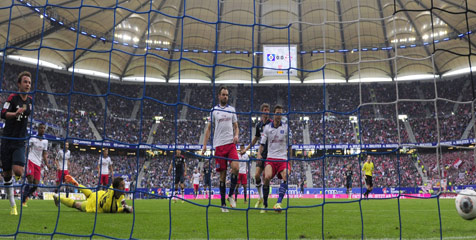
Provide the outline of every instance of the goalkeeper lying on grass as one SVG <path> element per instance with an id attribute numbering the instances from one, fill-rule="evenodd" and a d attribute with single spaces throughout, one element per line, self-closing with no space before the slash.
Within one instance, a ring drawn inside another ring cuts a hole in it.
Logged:
<path id="1" fill-rule="evenodd" d="M 65 182 L 80 187 L 79 189 L 86 197 L 87 201 L 78 202 L 72 199 L 68 198 L 60 197 L 56 194 L 53 196 L 56 206 L 59 206 L 59 202 L 71 208 L 75 208 L 81 211 L 93 213 L 96 212 L 96 207 L 98 213 L 123 213 L 121 212 L 129 213 L 133 213 L 133 208 L 125 203 L 124 195 L 125 183 L 122 177 L 118 177 L 113 180 L 112 188 L 110 188 L 106 191 L 101 191 L 93 192 L 81 185 L 70 175 L 65 175 Z M 115 191 L 117 190 L 123 190 L 121 191 Z"/>

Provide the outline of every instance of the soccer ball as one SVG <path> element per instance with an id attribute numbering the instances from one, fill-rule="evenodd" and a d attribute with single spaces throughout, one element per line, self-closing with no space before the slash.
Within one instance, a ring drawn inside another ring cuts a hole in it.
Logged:
<path id="1" fill-rule="evenodd" d="M 468 220 L 472 220 L 476 218 L 476 192 L 472 190 L 468 189 L 464 189 L 466 190 L 461 191 L 456 198 L 455 202 L 457 211 L 462 218 Z"/>

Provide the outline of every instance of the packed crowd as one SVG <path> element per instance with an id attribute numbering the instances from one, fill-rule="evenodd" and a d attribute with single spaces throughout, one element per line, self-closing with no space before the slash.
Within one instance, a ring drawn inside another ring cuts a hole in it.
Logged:
<path id="1" fill-rule="evenodd" d="M 398 159 L 396 155 L 393 154 L 389 155 L 376 155 L 371 158 L 375 166 L 373 174 L 374 187 L 413 187 L 422 185 L 422 180 L 413 161 L 409 155 L 400 155 Z M 327 188 L 345 187 L 346 182 L 344 175 L 345 169 L 350 165 L 353 172 L 352 178 L 353 180 L 353 187 L 360 187 L 362 181 L 362 186 L 366 186 L 362 174 L 362 168 L 359 164 L 359 159 L 356 157 L 326 157 L 325 159 L 310 162 L 312 171 L 313 181 L 314 187 L 324 187 L 324 183 Z"/>
<path id="2" fill-rule="evenodd" d="M 475 174 L 476 168 L 473 151 L 463 150 L 446 152 L 437 157 L 436 153 L 419 153 L 413 156 L 404 154 L 397 155 L 395 154 L 373 155 L 372 160 L 375 166 L 374 174 L 374 186 L 383 188 L 396 187 L 415 187 L 423 185 L 423 180 L 416 167 L 421 167 L 423 175 L 429 179 L 446 179 L 454 185 L 464 185 L 473 184 L 476 180 Z M 328 157 L 313 161 L 307 158 L 292 160 L 291 165 L 292 172 L 288 177 L 288 184 L 297 185 L 302 181 L 309 182 L 305 173 L 310 170 L 312 175 L 313 184 L 306 187 L 324 187 L 328 188 L 345 187 L 344 171 L 346 167 L 350 165 L 353 172 L 353 187 L 360 187 L 360 181 L 364 185 L 358 157 Z M 146 161 L 144 157 L 126 156 L 119 154 L 112 154 L 114 174 L 129 175 L 134 182 L 140 171 L 144 171 L 138 187 L 147 188 L 171 188 L 173 184 L 173 176 L 168 174 L 168 170 L 172 162 L 173 156 L 160 156 L 147 160 L 151 162 L 146 168 L 144 162 Z M 99 178 L 98 171 L 98 164 L 100 153 L 73 151 L 69 165 L 69 171 L 81 182 L 88 187 L 96 187 Z M 187 176 L 185 180 L 185 185 L 188 189 L 192 187 L 190 178 L 194 169 L 203 170 L 204 164 L 199 163 L 205 161 L 194 156 L 187 156 Z M 44 185 L 55 185 L 56 172 L 53 167 L 44 172 L 43 181 Z M 49 165 L 54 166 L 53 162 L 59 149 L 56 145 L 49 153 Z M 218 187 L 218 175 L 212 170 L 212 187 Z M 280 182 L 275 178 L 270 183 L 276 185 Z M 439 159 L 440 169 L 437 159 Z"/>
<path id="3" fill-rule="evenodd" d="M 151 160 L 149 167 L 144 167 L 144 175 L 140 182 L 141 182 L 140 187 L 147 188 L 172 188 L 174 178 L 173 171 L 169 176 L 168 172 L 169 168 L 172 163 L 173 157 L 171 156 L 159 156 L 159 157 Z M 186 157 L 187 161 L 186 177 L 184 180 L 185 188 L 192 188 L 191 176 L 194 170 L 198 169 L 203 178 L 203 169 L 207 164 L 203 164 L 205 160 L 192 156 Z M 301 180 L 305 178 L 305 163 L 298 161 L 292 161 L 292 171 L 288 178 L 289 185 L 297 185 Z M 212 187 L 219 187 L 219 175 L 215 172 L 213 166 L 211 177 Z M 273 185 L 279 185 L 280 183 L 278 179 L 274 177 L 270 184 Z M 203 180 L 199 183 L 203 186 Z M 228 185 L 230 180 L 228 175 Z"/>
<path id="4" fill-rule="evenodd" d="M 438 153 L 422 154 L 418 154 L 418 160 L 422 167 L 424 175 L 431 179 L 439 179 L 444 178 L 448 180 L 448 183 L 452 182 L 452 185 L 463 185 L 474 184 L 476 181 L 476 167 L 474 155 L 474 151 L 470 150 L 454 150 L 452 151 L 445 152 L 437 154 Z"/>
<path id="5" fill-rule="evenodd" d="M 382 143 L 413 142 L 406 126 L 410 126 L 416 142 L 435 142 L 461 139 L 472 117 L 471 103 L 457 104 L 452 101 L 470 101 L 473 97 L 467 85 L 468 77 L 430 81 L 351 84 L 305 85 L 265 85 L 247 86 L 239 85 L 230 87 L 230 104 L 237 108 L 240 130 L 240 140 L 248 145 L 252 138 L 253 127 L 260 117 L 259 110 L 260 104 L 266 102 L 273 106 L 279 103 L 290 113 L 287 117 L 292 135 L 291 144 L 304 144 L 308 135 L 310 144 L 326 144 Z M 47 124 L 47 134 L 59 137 L 86 139 L 96 139 L 95 130 L 104 138 L 119 142 L 133 144 L 144 143 L 151 139 L 154 144 L 201 144 L 200 139 L 208 120 L 212 106 L 217 104 L 214 89 L 208 85 L 189 84 L 185 85 L 163 84 L 147 85 L 94 79 L 74 74 L 41 69 L 38 73 L 34 68 L 5 63 L 2 75 L 0 101 L 4 102 L 10 93 L 17 90 L 16 75 L 24 69 L 33 73 L 33 90 L 39 90 L 31 95 L 34 99 L 33 130 L 39 121 Z M 377 185 L 396 186 L 397 160 L 393 157 L 376 159 L 381 163 L 375 174 L 389 178 L 376 178 Z M 340 174 L 343 165 L 354 164 L 355 160 L 330 158 L 324 162 L 329 173 L 325 179 L 327 186 L 342 186 Z M 92 184 L 97 180 L 91 172 L 95 170 L 93 166 L 97 157 L 89 154 L 79 154 L 70 166 L 85 175 L 83 180 Z M 421 179 L 409 176 L 418 176 L 407 158 L 403 156 L 400 160 L 401 185 L 411 186 L 421 184 Z M 467 177 L 474 172 L 474 161 L 463 161 L 465 172 L 450 167 L 446 174 L 456 183 L 470 182 Z M 164 184 L 162 164 L 158 161 L 153 163 L 147 172 L 146 185 Z M 311 162 L 315 187 L 322 184 L 322 161 Z M 420 158 L 431 178 L 435 168 L 433 154 L 421 154 Z M 464 155 L 452 155 L 442 155 L 447 164 L 456 157 L 468 158 Z M 302 171 L 296 171 L 292 181 L 298 182 L 303 178 Z M 305 169 L 306 164 L 299 163 L 292 168 Z M 399 120 L 397 115 L 408 115 L 406 120 Z M 349 116 L 358 116 L 357 121 L 349 120 Z M 474 137 L 474 131 L 469 131 L 468 137 Z M 333 111 L 324 114 L 324 110 Z M 125 158 L 117 161 L 129 161 Z M 375 102 L 380 104 L 365 104 Z"/>
<path id="6" fill-rule="evenodd" d="M 141 180 L 141 187 L 146 188 L 172 188 L 174 183 L 173 181 L 175 176 L 173 176 L 173 172 L 172 170 L 169 176 L 168 171 L 171 165 L 173 160 L 172 154 L 167 156 L 159 156 L 158 158 L 152 159 L 148 168 L 144 168 L 144 176 Z M 191 179 L 194 169 L 199 169 L 199 162 L 200 162 L 197 158 L 191 157 L 186 157 L 186 178 L 184 182 L 186 188 L 193 188 L 192 184 Z"/>
<path id="7" fill-rule="evenodd" d="M 471 104 L 456 104 L 450 101 L 468 101 L 473 97 L 467 88 L 463 88 L 468 81 L 467 76 L 448 80 L 407 82 L 351 84 L 318 85 L 296 86 L 277 85 L 235 86 L 230 88 L 230 103 L 237 108 L 240 127 L 240 137 L 247 144 L 250 140 L 250 126 L 254 126 L 259 116 L 260 103 L 267 102 L 273 106 L 277 103 L 284 105 L 289 114 L 288 118 L 293 136 L 292 144 L 308 143 L 303 137 L 309 128 L 309 144 L 318 144 L 327 143 L 359 143 L 360 139 L 365 143 L 380 143 L 413 142 L 403 121 L 398 119 L 397 115 L 407 115 L 407 121 L 412 130 L 416 142 L 431 142 L 442 141 L 461 139 L 472 117 Z M 41 69 L 35 79 L 39 79 L 33 84 L 36 89 L 45 92 L 36 92 L 33 96 L 35 103 L 34 119 L 48 124 L 47 134 L 65 137 L 85 139 L 96 139 L 94 132 L 89 123 L 91 120 L 101 137 L 125 143 L 147 142 L 150 133 L 157 144 L 175 143 L 175 122 L 178 123 L 178 143 L 187 144 L 200 144 L 199 140 L 205 126 L 211 108 L 215 101 L 213 89 L 206 85 L 180 85 L 180 100 L 189 102 L 177 105 L 179 86 L 167 84 L 146 85 L 145 91 L 142 83 L 129 83 L 91 79 L 87 77 Z M 15 77 L 18 72 L 28 70 L 36 75 L 36 69 L 5 63 L 2 85 L 0 100 L 4 101 L 11 91 L 16 91 Z M 325 109 L 346 114 L 328 113 L 324 118 L 322 112 Z M 359 116 L 357 124 L 353 124 L 349 119 L 350 116 Z M 418 101 L 431 99 L 435 97 L 441 98 L 436 101 Z M 158 123 L 156 131 L 151 131 L 154 123 Z M 364 105 L 371 102 L 377 102 L 382 104 Z M 162 119 L 156 122 L 153 118 L 158 116 Z M 395 104 L 397 94 L 401 101 Z M 305 116 L 309 117 L 308 122 L 301 119 Z M 468 137 L 475 136 L 470 130 Z M 360 102 L 364 103 L 357 112 Z M 143 120 L 140 125 L 136 119 Z M 140 100 L 145 92 L 144 99 Z M 250 111 L 256 112 L 250 115 Z"/>

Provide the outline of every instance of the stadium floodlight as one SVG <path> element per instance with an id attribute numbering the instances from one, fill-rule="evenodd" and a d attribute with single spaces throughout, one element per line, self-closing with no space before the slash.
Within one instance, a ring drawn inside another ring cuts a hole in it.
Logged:
<path id="1" fill-rule="evenodd" d="M 41 60 L 36 59 L 38 58 L 23 57 L 25 56 L 15 55 L 9 55 L 8 58 L 13 60 L 22 62 L 34 65 L 37 65 L 50 68 L 59 69 L 64 69 L 64 67 L 47 61 Z"/>
<path id="2" fill-rule="evenodd" d="M 468 68 L 470 67 L 454 70 L 450 71 L 442 75 L 444 77 L 458 75 L 465 74 L 476 71 L 476 67 L 472 66 L 474 67 Z"/>
<path id="3" fill-rule="evenodd" d="M 309 117 L 307 116 L 303 116 L 305 117 L 300 117 L 300 121 L 307 121 L 305 122 L 309 121 Z"/>
<path id="4" fill-rule="evenodd" d="M 416 75 L 398 76 L 397 76 L 395 80 L 398 81 L 411 81 L 420 80 L 431 79 L 435 79 L 439 77 L 439 75 L 427 74 L 416 74 Z"/>
<path id="5" fill-rule="evenodd" d="M 144 82 L 144 80 L 149 83 L 150 82 L 166 82 L 166 80 L 164 79 L 153 78 L 149 77 L 139 76 L 129 76 L 131 77 L 126 77 L 122 78 L 123 81 L 140 82 Z"/>
<path id="6" fill-rule="evenodd" d="M 392 78 L 388 77 L 372 77 L 360 78 L 356 77 L 358 78 L 349 79 L 348 82 L 383 82 L 387 81 L 388 82 L 392 81 Z"/>
<path id="7" fill-rule="evenodd" d="M 154 118 L 152 119 L 154 119 L 156 123 L 160 123 L 162 119 L 163 121 L 164 117 L 162 116 L 154 116 Z"/>
<path id="8" fill-rule="evenodd" d="M 399 116 L 398 114 L 398 119 L 404 121 L 406 121 L 408 118 L 409 117 L 405 114 L 400 114 Z"/>
<path id="9" fill-rule="evenodd" d="M 110 73 L 111 74 L 107 73 L 96 71 L 85 69 L 74 68 L 74 72 L 76 73 L 93 76 L 104 78 L 119 79 L 121 78 L 118 75 Z M 73 72 L 73 67 L 71 67 L 67 70 L 70 72 Z"/>
<path id="10" fill-rule="evenodd" d="M 358 120 L 357 116 L 349 116 L 349 121 L 352 123 L 357 123 L 358 121 Z"/>
<path id="11" fill-rule="evenodd" d="M 309 83 L 325 83 L 323 82 L 328 83 L 344 83 L 347 81 L 344 79 L 334 79 L 326 78 L 325 80 L 323 79 L 308 79 L 304 81 L 305 85 L 307 83 L 311 84 Z"/>

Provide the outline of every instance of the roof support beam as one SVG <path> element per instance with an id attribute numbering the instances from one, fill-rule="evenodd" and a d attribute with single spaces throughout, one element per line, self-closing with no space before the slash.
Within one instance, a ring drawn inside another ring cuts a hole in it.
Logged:
<path id="1" fill-rule="evenodd" d="M 261 33 L 262 13 L 262 8 L 263 0 L 259 0 L 258 8 L 259 6 L 258 15 L 258 28 L 257 45 L 255 49 L 255 53 L 257 51 L 261 51 L 258 49 L 262 46 L 261 41 Z M 262 73 L 263 71 L 264 70 L 260 68 L 256 68 L 255 78 L 257 83 L 259 83 L 260 79 L 264 76 L 260 75 L 260 69 Z M 261 54 L 256 54 L 256 60 L 255 65 L 258 66 L 260 65 L 261 61 Z M 253 56 L 251 57 L 255 57 L 255 54 L 253 53 L 252 52 Z M 255 42 L 251 43 L 254 44 L 254 43 Z"/>
<path id="2" fill-rule="evenodd" d="M 419 30 L 415 24 L 413 20 L 410 16 L 408 12 L 409 11 L 403 11 L 409 22 L 412 26 L 412 27 L 415 31 L 418 38 L 418 39 L 422 39 L 422 36 Z M 441 71 L 440 71 L 438 66 L 436 62 L 435 62 L 434 66 L 437 75 L 441 75 Z M 423 46 L 423 48 L 428 56 L 431 56 L 432 54 L 430 52 L 427 47 Z M 396 0 L 402 9 L 404 5 L 402 4 L 401 0 Z M 433 59 L 429 58 L 430 63 L 430 67 L 432 64 L 432 60 Z M 398 70 L 395 71 L 398 72 Z"/>
<path id="3" fill-rule="evenodd" d="M 32 36 L 30 36 L 26 39 L 12 44 L 12 46 L 18 47 L 14 48 L 7 51 L 7 55 L 15 53 L 15 52 L 19 50 L 17 48 L 22 48 L 27 45 L 36 41 L 46 36 L 59 30 L 64 29 L 64 27 L 56 24 L 52 25 L 49 26 L 51 27 L 47 27 L 45 22 L 45 27 L 46 31 L 38 31 L 38 33 Z M 83 20 L 93 16 L 97 14 L 103 10 L 101 9 L 99 10 L 94 12 L 82 18 Z M 75 21 L 70 24 L 75 25 L 79 22 L 77 20 Z M 122 4 L 128 0 L 123 0 L 123 1 L 118 4 Z M 114 4 L 114 5 L 109 6 L 107 7 L 112 7 L 116 5 Z M 44 21 L 48 21 L 47 19 L 43 19 Z M 28 34 L 26 35 L 30 34 L 32 33 L 26 33 Z M 35 12 L 34 11 L 32 10 L 34 14 Z"/>
<path id="4" fill-rule="evenodd" d="M 129 68 L 130 64 L 131 63 L 133 58 L 136 54 L 138 50 L 138 48 L 134 48 L 132 55 L 130 55 L 128 60 L 126 64 L 123 68 L 123 70 L 120 77 L 121 81 L 124 78 L 126 73 Z M 140 40 L 144 39 L 146 36 L 149 29 L 149 28 L 146 28 L 141 35 Z M 150 23 L 155 23 L 154 22 L 158 15 L 157 12 L 153 12 L 154 14 L 154 15 L 151 19 Z M 160 4 L 157 9 L 158 10 L 160 10 L 163 6 L 165 4 L 165 0 L 162 0 Z M 149 25 L 150 28 L 150 24 Z M 144 67 L 146 67 L 145 65 Z"/>
<path id="5" fill-rule="evenodd" d="M 299 32 L 299 50 L 297 51 L 302 51 L 304 50 L 303 47 L 302 22 L 302 0 L 299 0 L 297 4 L 298 4 L 298 16 L 299 26 L 298 24 Z M 303 54 L 299 54 L 300 58 L 300 61 L 297 68 L 304 69 L 304 65 Z M 304 72 L 305 71 L 300 71 L 299 78 L 302 84 L 304 81 L 304 77 L 305 79 Z"/>
<path id="6" fill-rule="evenodd" d="M 341 6 L 341 1 L 336 1 L 337 7 L 339 24 L 339 28 L 341 29 L 340 33 L 342 44 L 341 42 L 341 47 L 342 49 L 346 49 L 345 39 L 344 32 L 344 27 L 342 22 L 343 22 Z M 347 52 L 343 52 L 343 56 L 345 71 L 345 75 L 344 77 L 346 80 L 347 83 L 350 77 L 348 73 L 347 56 Z"/>
<path id="7" fill-rule="evenodd" d="M 218 52 L 214 54 L 213 62 L 214 64 L 212 72 L 212 76 L 210 76 L 210 79 L 212 83 L 214 83 L 216 78 L 216 65 L 218 56 Z M 215 50 L 217 51 L 219 50 L 218 48 L 220 39 L 221 25 L 223 25 L 219 22 L 218 21 L 216 28 L 217 28 L 216 33 L 216 37 Z M 224 1 L 220 1 L 219 6 L 219 18 L 217 19 L 221 20 L 223 16 L 223 12 Z"/>
<path id="8" fill-rule="evenodd" d="M 146 5 L 151 3 L 147 1 L 144 1 L 144 3 L 135 9 L 122 19 L 115 25 L 107 31 L 104 35 L 108 35 L 109 34 L 119 25 L 124 21 L 128 19 L 132 14 L 145 6 Z M 73 61 L 68 64 L 66 68 L 67 69 L 68 69 L 73 66 L 74 63 L 88 52 L 87 50 L 82 50 L 84 51 L 79 54 L 77 54 Z M 91 44 L 85 49 L 90 49 L 94 47 L 97 43 L 102 42 L 100 39 L 95 39 L 92 44 Z M 121 4 L 130 0 L 123 0 L 123 1 L 118 4 Z M 101 10 L 97 12 L 95 12 L 95 14 L 101 11 L 103 11 Z M 117 5 L 115 4 L 110 7 Z"/>
<path id="9" fill-rule="evenodd" d="M 439 0 L 445 3 L 449 4 L 453 6 L 463 10 L 466 11 L 465 7 L 462 6 L 455 3 L 451 1 L 445 0 Z"/>
<path id="10" fill-rule="evenodd" d="M 388 40 L 388 38 L 386 26 L 384 19 L 383 10 L 382 6 L 381 1 L 377 0 L 378 7 L 379 11 L 379 15 L 381 20 L 382 29 L 384 37 L 385 42 L 385 46 L 391 46 Z M 390 73 L 390 77 L 394 80 L 396 76 L 395 75 L 394 68 L 393 70 L 392 60 L 388 60 L 388 62 Z M 391 55 L 390 51 L 387 51 L 387 58 L 390 59 L 391 57 Z"/>
<path id="11" fill-rule="evenodd" d="M 38 13 L 33 11 L 33 12 L 28 13 L 24 15 L 22 15 L 22 14 L 16 17 L 12 18 L 8 20 L 3 20 L 5 21 L 0 22 L 0 25 L 2 25 L 9 22 L 12 22 L 21 18 L 29 17 L 33 15 L 38 15 Z M 78 0 L 72 0 L 62 3 L 62 5 L 65 5 L 76 2 Z M 21 14 L 21 11 L 20 12 Z"/>
<path id="12" fill-rule="evenodd" d="M 448 26 L 453 32 L 458 33 L 459 31 L 452 25 L 448 23 L 446 23 Z M 418 3 L 423 6 L 426 10 L 427 9 L 429 8 L 422 2 Z M 432 14 L 441 19 L 442 19 L 437 13 L 433 11 Z M 465 34 L 465 36 L 461 38 L 464 39 L 468 44 L 468 40 L 469 41 L 467 36 Z M 470 43 L 472 47 L 476 48 L 476 44 L 474 42 L 470 42 Z M 463 31 L 466 32 L 466 31 L 467 30 Z"/>
<path id="13" fill-rule="evenodd" d="M 8 51 L 7 49 L 6 55 L 10 55 L 16 52 L 25 46 L 38 40 L 42 38 L 43 37 L 62 29 L 63 27 L 55 25 L 53 26 L 45 27 L 43 31 L 40 30 L 33 35 L 28 35 L 32 33 L 27 33 L 28 37 L 23 40 L 22 40 L 7 47 Z"/>
<path id="14" fill-rule="evenodd" d="M 172 45 L 169 56 L 169 59 L 173 59 L 174 53 L 174 49 L 176 48 L 177 44 L 177 37 L 180 29 L 184 27 L 182 25 L 180 28 L 180 23 L 183 18 L 177 18 L 175 25 L 174 36 L 173 40 Z M 166 82 L 170 82 L 169 81 L 171 77 L 171 72 L 172 62 L 174 61 L 169 61 L 167 69 L 167 75 L 165 76 Z M 179 12 L 179 13 L 183 13 L 184 1 L 180 1 Z M 181 43 L 182 45 L 183 47 L 183 43 Z"/>

